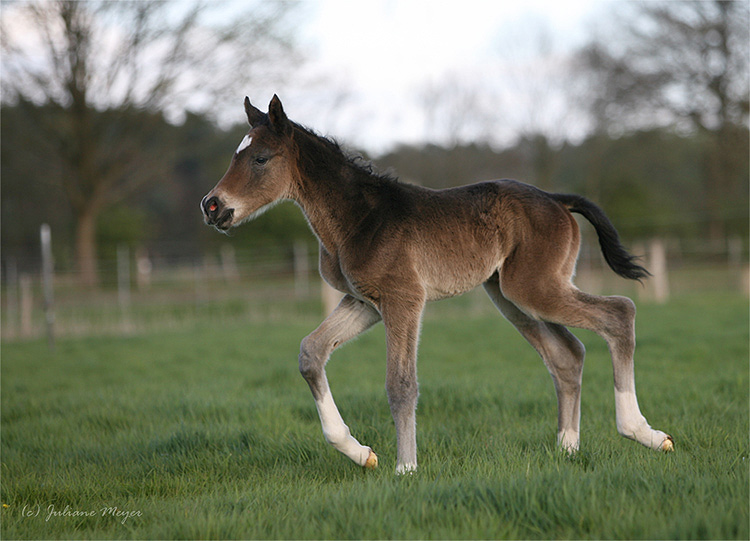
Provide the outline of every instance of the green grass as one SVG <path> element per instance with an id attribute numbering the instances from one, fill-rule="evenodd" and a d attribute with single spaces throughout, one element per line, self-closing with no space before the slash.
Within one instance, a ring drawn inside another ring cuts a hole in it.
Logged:
<path id="1" fill-rule="evenodd" d="M 674 435 L 677 451 L 665 456 L 616 435 L 610 362 L 603 341 L 591 334 L 579 333 L 587 347 L 582 410 L 582 449 L 570 459 L 555 450 L 556 404 L 551 380 L 534 352 L 502 318 L 437 306 L 428 312 L 421 341 L 418 434 L 420 469 L 414 476 L 395 478 L 395 435 L 384 391 L 384 342 L 382 325 L 335 354 L 329 366 L 329 379 L 342 414 L 357 438 L 377 451 L 381 468 L 365 472 L 325 444 L 310 393 L 296 369 L 299 340 L 316 325 L 312 321 L 220 327 L 209 322 L 194 330 L 132 337 L 60 340 L 53 355 L 42 341 L 6 344 L 2 349 L 2 538 L 591 538 L 748 538 L 749 469 L 748 386 L 748 304 L 741 297 L 691 297 L 662 306 L 639 306 L 636 372 L 641 409 L 653 425 Z M 134 515 L 115 517 L 101 510 L 114 507 Z M 48 517 L 50 506 L 63 515 Z"/>

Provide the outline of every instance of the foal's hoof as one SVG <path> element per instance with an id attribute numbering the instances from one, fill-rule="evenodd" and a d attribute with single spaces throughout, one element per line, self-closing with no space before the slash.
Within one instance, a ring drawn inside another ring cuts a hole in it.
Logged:
<path id="1" fill-rule="evenodd" d="M 666 439 L 662 442 L 661 446 L 661 450 L 665 452 L 673 452 L 674 450 L 674 441 L 672 437 L 668 435 Z"/>
<path id="2" fill-rule="evenodd" d="M 377 468 L 378 464 L 378 459 L 376 454 L 370 449 L 369 455 L 364 465 L 365 470 L 366 469 L 373 469 Z"/>

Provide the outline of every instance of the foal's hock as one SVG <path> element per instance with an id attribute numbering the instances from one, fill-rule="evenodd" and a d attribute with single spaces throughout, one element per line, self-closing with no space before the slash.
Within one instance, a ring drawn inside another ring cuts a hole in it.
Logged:
<path id="1" fill-rule="evenodd" d="M 344 154 L 337 144 L 289 120 L 275 95 L 265 114 L 245 100 L 245 109 L 251 128 L 237 148 L 225 175 L 200 203 L 206 223 L 223 231 L 249 220 L 283 200 L 292 200 L 301 208 L 320 243 L 320 273 L 325 281 L 346 295 L 338 306 L 301 344 L 299 367 L 313 394 L 326 441 L 357 463 L 368 468 L 377 467 L 377 455 L 353 437 L 333 401 L 325 371 L 326 362 L 335 349 L 382 320 L 386 329 L 387 355 L 386 390 L 397 433 L 397 474 L 416 470 L 417 344 L 425 302 L 461 294 L 481 284 L 500 311 L 540 354 L 554 381 L 558 402 L 558 445 L 570 453 L 579 449 L 580 397 L 585 347 L 566 327 L 570 326 L 592 330 L 605 339 L 611 352 L 614 377 L 617 428 L 620 434 L 656 450 L 673 451 L 672 437 L 650 427 L 640 411 L 636 397 L 633 362 L 635 305 L 629 298 L 595 296 L 580 291 L 571 283 L 579 248 L 579 228 L 571 213 L 580 213 L 595 227 L 606 262 L 619 275 L 633 280 L 649 275 L 623 247 L 615 229 L 602 210 L 581 196 L 549 193 L 513 180 L 490 181 L 444 190 L 434 190 L 402 183 L 377 174 Z"/>

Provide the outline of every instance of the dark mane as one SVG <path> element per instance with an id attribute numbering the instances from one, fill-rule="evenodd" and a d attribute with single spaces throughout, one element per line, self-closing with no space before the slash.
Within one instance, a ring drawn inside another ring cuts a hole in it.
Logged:
<path id="1" fill-rule="evenodd" d="M 390 183 L 398 183 L 398 178 L 390 174 L 379 172 L 373 163 L 359 154 L 353 154 L 345 151 L 335 139 L 318 134 L 313 130 L 299 124 L 292 122 L 296 133 L 300 133 L 305 137 L 297 138 L 297 142 L 300 149 L 300 161 L 312 170 L 331 169 L 344 166 L 352 169 L 357 172 L 362 173 L 378 181 Z"/>

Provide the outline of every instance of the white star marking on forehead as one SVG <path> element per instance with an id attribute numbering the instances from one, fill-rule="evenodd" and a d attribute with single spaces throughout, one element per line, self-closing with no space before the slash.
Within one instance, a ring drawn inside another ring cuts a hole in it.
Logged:
<path id="1" fill-rule="evenodd" d="M 235 152 L 235 154 L 237 154 L 246 148 L 250 145 L 252 141 L 252 137 L 248 136 L 250 135 L 245 135 Z"/>

